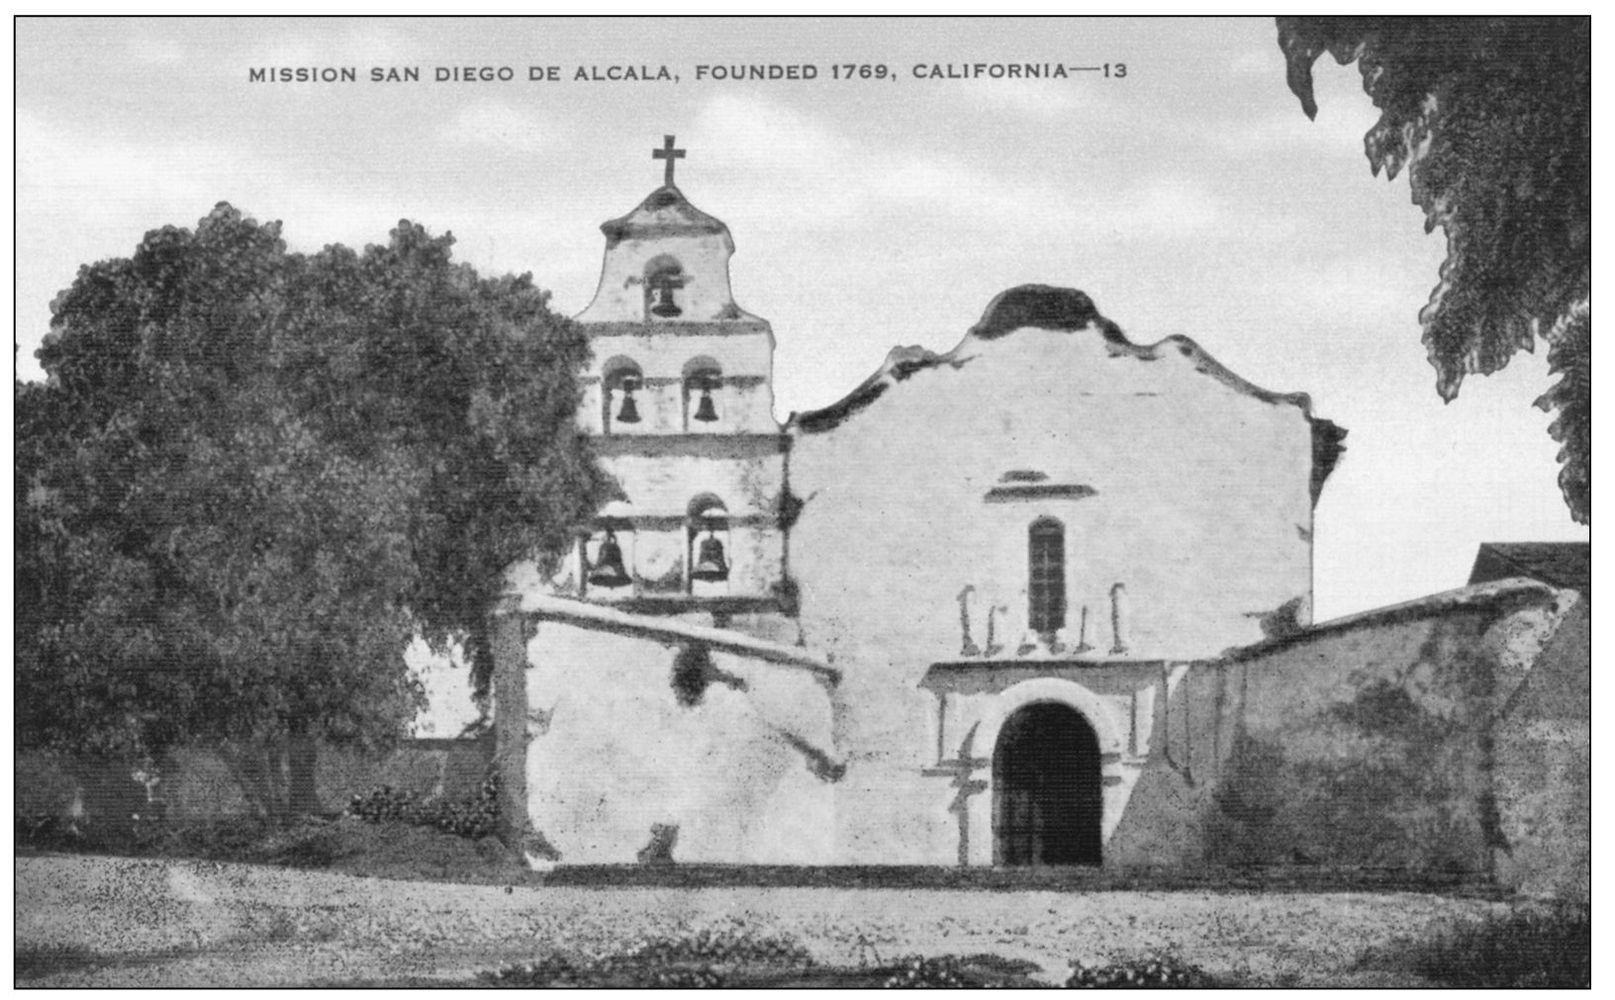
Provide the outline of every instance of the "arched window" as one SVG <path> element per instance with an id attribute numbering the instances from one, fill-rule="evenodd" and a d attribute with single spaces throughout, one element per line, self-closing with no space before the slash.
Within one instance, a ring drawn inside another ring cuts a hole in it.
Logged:
<path id="1" fill-rule="evenodd" d="M 626 357 L 618 356 L 609 360 L 602 369 L 602 433 L 610 434 L 619 425 L 630 425 L 642 422 L 635 394 L 644 385 L 642 372 L 638 364 Z"/>
<path id="2" fill-rule="evenodd" d="M 687 283 L 682 266 L 675 258 L 664 254 L 653 258 L 646 266 L 644 278 L 647 318 L 653 317 L 666 319 L 680 316 L 683 310 L 679 302 L 679 290 Z"/>
<path id="3" fill-rule="evenodd" d="M 690 501 L 687 510 L 687 540 L 690 592 L 696 596 L 716 596 L 728 593 L 731 554 L 728 512 L 721 500 L 711 494 L 701 494 Z"/>
<path id="4" fill-rule="evenodd" d="M 686 363 L 683 370 L 683 386 L 684 420 L 686 430 L 698 430 L 709 429 L 721 421 L 724 414 L 717 393 L 722 387 L 722 368 L 714 359 L 701 355 Z"/>
<path id="5" fill-rule="evenodd" d="M 1048 517 L 1040 517 L 1029 527 L 1029 626 L 1031 631 L 1050 636 L 1064 627 L 1066 609 L 1065 580 L 1064 530 L 1061 521 Z"/>

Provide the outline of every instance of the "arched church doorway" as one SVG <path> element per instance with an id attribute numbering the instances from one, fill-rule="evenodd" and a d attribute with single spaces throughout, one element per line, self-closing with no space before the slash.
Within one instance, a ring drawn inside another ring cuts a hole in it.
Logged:
<path id="1" fill-rule="evenodd" d="M 1099 742 L 1096 733 L 1080 712 L 1062 703 L 1040 702 L 1021 707 L 1003 724 L 993 754 L 995 861 L 1002 865 L 1097 865 L 1101 863 L 1102 792 Z"/>

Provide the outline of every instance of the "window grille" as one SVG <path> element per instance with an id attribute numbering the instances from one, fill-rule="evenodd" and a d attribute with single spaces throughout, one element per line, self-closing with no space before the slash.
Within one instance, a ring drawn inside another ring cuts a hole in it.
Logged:
<path id="1" fill-rule="evenodd" d="M 1051 518 L 1040 518 L 1032 524 L 1029 530 L 1029 624 L 1032 631 L 1040 633 L 1053 633 L 1064 627 L 1066 610 L 1065 583 L 1064 530 L 1060 522 Z"/>

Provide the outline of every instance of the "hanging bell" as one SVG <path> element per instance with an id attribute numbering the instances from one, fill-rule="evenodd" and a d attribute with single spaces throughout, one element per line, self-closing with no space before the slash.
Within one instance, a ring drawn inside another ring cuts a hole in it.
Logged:
<path id="1" fill-rule="evenodd" d="M 640 417 L 634 397 L 635 385 L 629 380 L 625 380 L 621 383 L 622 401 L 616 422 L 630 424 L 640 422 Z"/>
<path id="2" fill-rule="evenodd" d="M 708 384 L 701 387 L 702 394 L 696 411 L 694 415 L 695 420 L 703 422 L 714 422 L 719 420 L 711 394 L 713 388 Z"/>
<path id="3" fill-rule="evenodd" d="M 630 579 L 624 564 L 622 552 L 613 532 L 608 530 L 605 540 L 601 544 L 597 558 L 588 573 L 588 582 L 592 585 L 611 588 L 623 586 L 629 583 Z"/>
<path id="4" fill-rule="evenodd" d="M 709 532 L 709 536 L 701 541 L 696 564 L 691 572 L 691 580 L 713 582 L 726 580 L 729 573 L 722 542 Z"/>
<path id="5" fill-rule="evenodd" d="M 674 284 L 671 279 L 663 278 L 656 281 L 651 288 L 652 304 L 650 310 L 652 314 L 661 317 L 673 317 L 681 314 L 681 310 L 674 300 Z"/>

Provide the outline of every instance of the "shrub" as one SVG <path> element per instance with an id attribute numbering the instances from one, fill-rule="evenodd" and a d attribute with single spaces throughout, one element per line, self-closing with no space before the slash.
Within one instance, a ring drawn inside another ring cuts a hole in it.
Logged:
<path id="1" fill-rule="evenodd" d="M 623 960 L 662 966 L 699 963 L 730 966 L 751 965 L 798 967 L 812 964 L 812 958 L 808 951 L 792 938 L 773 936 L 760 936 L 732 929 L 706 929 L 684 937 L 653 939 L 621 954 Z"/>
<path id="2" fill-rule="evenodd" d="M 269 862 L 296 868 L 311 869 L 327 868 L 346 853 L 339 835 L 319 821 L 305 821 L 299 824 L 270 835 L 264 841 L 252 846 Z"/>
<path id="3" fill-rule="evenodd" d="M 793 939 L 773 936 L 761 936 L 731 929 L 705 930 L 679 937 L 648 939 L 603 957 L 586 961 L 556 954 L 535 962 L 477 975 L 483 985 L 505 988 L 559 987 L 712 988 L 727 986 L 736 975 L 762 970 L 805 969 L 814 964 L 810 953 Z"/>
<path id="4" fill-rule="evenodd" d="M 883 970 L 884 974 L 878 983 L 884 988 L 1031 988 L 1047 985 L 1030 977 L 1042 970 L 1035 963 L 991 954 L 982 953 L 965 956 L 947 955 L 930 957 L 910 956 Z"/>
<path id="5" fill-rule="evenodd" d="M 884 988 L 964 988 L 979 985 L 970 981 L 963 973 L 962 964 L 956 956 L 943 956 L 928 958 L 913 956 L 902 961 L 896 970 L 881 983 Z"/>
<path id="6" fill-rule="evenodd" d="M 689 708 L 700 704 L 704 697 L 704 693 L 715 671 L 708 649 L 704 646 L 691 644 L 680 648 L 674 660 L 671 682 L 677 702 L 684 707 Z"/>
<path id="7" fill-rule="evenodd" d="M 14 815 L 14 838 L 16 846 L 29 848 L 50 849 L 73 846 L 84 839 L 84 835 L 66 819 L 59 815 L 48 813 L 27 813 L 17 810 Z"/>
<path id="8" fill-rule="evenodd" d="M 591 975 L 588 965 L 576 963 L 564 956 L 554 955 L 533 963 L 509 967 L 495 971 L 478 973 L 477 981 L 489 986 L 501 988 L 536 988 L 587 985 Z"/>
<path id="9" fill-rule="evenodd" d="M 486 778 L 473 796 L 457 801 L 438 799 L 421 801 L 411 792 L 385 785 L 353 797 L 347 811 L 352 815 L 373 823 L 398 822 L 434 827 L 445 832 L 470 839 L 479 839 L 496 833 L 499 821 L 499 776 L 495 773 Z"/>
<path id="10" fill-rule="evenodd" d="M 357 794 L 352 797 L 347 811 L 352 815 L 373 823 L 405 820 L 416 807 L 414 793 L 401 789 L 395 789 L 389 785 L 382 785 L 368 792 Z"/>
<path id="11" fill-rule="evenodd" d="M 538 962 L 478 974 L 477 978 L 483 985 L 500 988 L 607 987 L 649 988 L 716 988 L 726 985 L 725 976 L 710 964 L 680 965 L 669 966 L 642 963 L 621 955 L 590 961 L 575 961 L 563 956 L 551 956 Z"/>
<path id="12" fill-rule="evenodd" d="M 1063 985 L 1067 988 L 1140 988 L 1149 989 L 1172 988 L 1201 989 L 1219 987 L 1217 980 L 1198 967 L 1169 958 L 1154 958 L 1140 963 L 1092 966 L 1079 962 L 1073 963 L 1073 972 Z"/>
<path id="13" fill-rule="evenodd" d="M 1401 943 L 1391 949 L 1392 954 L 1371 956 L 1411 970 L 1444 986 L 1478 988 L 1589 988 L 1591 983 L 1591 950 L 1590 911 L 1585 907 L 1563 904 L 1554 906 L 1523 908 L 1507 914 L 1451 927 L 1431 940 Z"/>
<path id="14" fill-rule="evenodd" d="M 255 849 L 265 837 L 272 833 L 272 824 L 262 817 L 235 817 L 227 820 L 217 820 L 187 824 L 175 829 L 169 847 L 161 853 L 222 860 L 252 860 Z"/>

